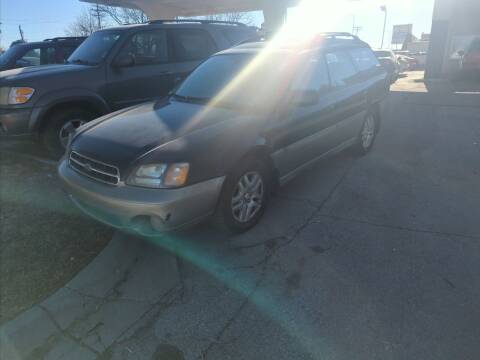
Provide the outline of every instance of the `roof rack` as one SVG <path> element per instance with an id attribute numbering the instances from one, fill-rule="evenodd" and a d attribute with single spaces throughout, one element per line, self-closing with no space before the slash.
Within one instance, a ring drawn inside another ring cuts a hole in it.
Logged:
<path id="1" fill-rule="evenodd" d="M 151 24 L 155 24 L 176 23 L 191 23 L 208 24 L 212 24 L 229 25 L 244 26 L 246 27 L 247 25 L 243 23 L 231 21 L 210 20 L 194 19 L 160 19 L 158 20 L 152 20 L 147 23 Z"/>
<path id="2" fill-rule="evenodd" d="M 54 38 L 49 38 L 42 41 L 50 41 L 54 42 L 59 41 L 76 40 L 83 40 L 87 38 L 85 37 L 58 37 Z"/>

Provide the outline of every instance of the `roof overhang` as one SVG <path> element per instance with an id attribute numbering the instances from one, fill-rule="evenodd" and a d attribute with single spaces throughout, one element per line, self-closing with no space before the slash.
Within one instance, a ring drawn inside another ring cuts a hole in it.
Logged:
<path id="1" fill-rule="evenodd" d="M 80 0 L 80 1 L 104 5 L 141 9 L 152 18 L 159 18 L 159 15 L 164 18 L 179 16 L 195 16 L 224 13 L 233 12 L 243 12 L 261 10 L 266 9 L 264 8 L 281 6 L 286 7 L 295 5 L 299 0 Z"/>

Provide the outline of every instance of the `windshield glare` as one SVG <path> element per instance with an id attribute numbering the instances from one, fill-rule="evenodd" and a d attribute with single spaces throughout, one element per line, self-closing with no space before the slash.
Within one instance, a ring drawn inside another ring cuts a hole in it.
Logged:
<path id="1" fill-rule="evenodd" d="M 18 47 L 14 46 L 12 47 L 11 47 L 0 56 L 0 65 L 5 65 L 9 63 L 15 56 L 15 55 L 17 52 L 17 48 Z"/>
<path id="2" fill-rule="evenodd" d="M 286 86 L 288 76 L 283 72 L 288 62 L 277 55 L 260 60 L 255 59 L 255 55 L 241 54 L 230 54 L 226 55 L 219 55 L 211 58 L 198 67 L 183 83 L 175 93 L 176 97 L 182 97 L 186 100 L 197 100 L 209 101 L 211 105 L 240 107 L 245 108 L 267 108 L 273 104 L 274 99 L 281 98 L 280 94 Z"/>
<path id="3" fill-rule="evenodd" d="M 120 32 L 106 31 L 100 31 L 93 34 L 82 43 L 73 53 L 68 60 L 69 63 L 81 63 L 89 65 L 95 65 L 100 63 L 108 54 L 110 50 L 119 38 L 120 36 Z"/>

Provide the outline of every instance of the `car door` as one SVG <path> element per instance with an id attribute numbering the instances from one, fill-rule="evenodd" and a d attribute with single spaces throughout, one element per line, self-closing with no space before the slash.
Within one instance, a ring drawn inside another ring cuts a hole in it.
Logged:
<path id="1" fill-rule="evenodd" d="M 305 63 L 299 66 L 299 76 L 293 81 L 290 91 L 290 102 L 284 114 L 272 124 L 269 133 L 272 140 L 274 149 L 273 158 L 283 183 L 287 178 L 303 165 L 327 153 L 335 145 L 332 141 L 332 134 L 334 130 L 334 124 L 333 111 L 336 100 L 331 95 L 331 86 L 328 72 L 323 54 L 317 51 L 309 55 Z"/>
<path id="2" fill-rule="evenodd" d="M 347 50 L 340 50 L 338 51 L 328 51 L 325 56 L 332 84 L 332 95 L 335 99 L 334 116 L 336 127 L 334 142 L 337 146 L 348 145 L 348 142 L 353 142 L 358 133 L 366 114 L 368 92 L 362 80 L 362 74 L 355 66 L 351 57 Z"/>
<path id="3" fill-rule="evenodd" d="M 204 60 L 213 54 L 218 50 L 213 39 L 206 30 L 195 28 L 182 28 L 178 29 L 170 29 L 169 31 L 175 64 L 175 81 L 177 81 L 184 78 L 191 72 Z"/>
<path id="4" fill-rule="evenodd" d="M 156 29 L 154 30 L 144 30 L 131 35 L 124 44 L 114 59 L 111 65 L 107 69 L 107 97 L 110 104 L 113 109 L 118 109 L 133 105 L 167 95 L 172 88 L 174 83 L 175 69 L 175 64 L 173 64 L 169 53 L 169 47 L 166 29 Z M 131 63 L 120 62 L 126 58 L 132 60 Z"/>

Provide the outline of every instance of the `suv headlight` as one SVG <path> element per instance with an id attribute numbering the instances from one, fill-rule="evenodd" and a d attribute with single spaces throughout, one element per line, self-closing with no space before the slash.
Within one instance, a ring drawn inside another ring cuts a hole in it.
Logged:
<path id="1" fill-rule="evenodd" d="M 27 103 L 33 95 L 35 91 L 35 89 L 28 87 L 5 87 L 0 89 L 0 105 L 19 105 Z"/>
<path id="2" fill-rule="evenodd" d="M 187 181 L 189 170 L 189 163 L 175 163 L 173 164 L 155 164 L 143 165 L 137 168 L 133 174 L 127 179 L 127 184 L 135 186 L 154 188 L 174 188 L 183 186 Z"/>

